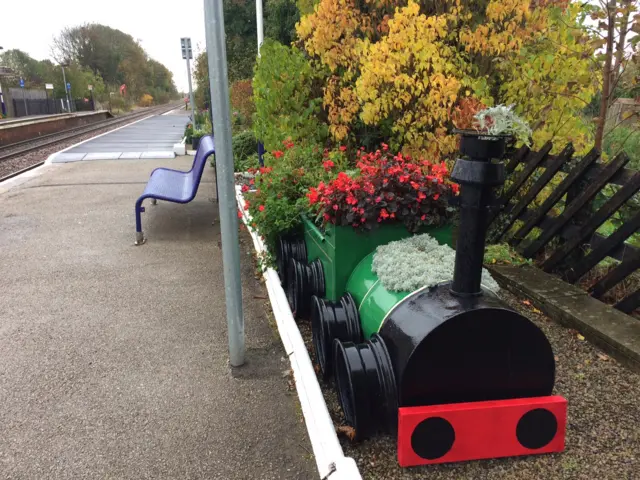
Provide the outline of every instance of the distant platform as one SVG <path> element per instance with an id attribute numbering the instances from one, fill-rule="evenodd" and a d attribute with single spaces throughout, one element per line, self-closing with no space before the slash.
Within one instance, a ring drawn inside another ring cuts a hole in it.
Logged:
<path id="1" fill-rule="evenodd" d="M 12 117 L 0 119 L 0 129 L 4 128 L 13 127 L 23 124 L 29 124 L 37 122 L 45 122 L 63 119 L 66 118 L 79 117 L 98 114 L 104 114 L 107 110 L 99 110 L 97 111 L 87 111 L 66 113 L 45 115 L 33 115 L 21 117 Z"/>
<path id="2" fill-rule="evenodd" d="M 110 111 L 102 110 L 97 111 L 77 112 L 62 114 L 29 116 L 25 117 L 11 118 L 0 120 L 0 145 L 6 145 L 27 140 L 35 139 L 41 136 L 59 132 L 64 130 L 82 126 L 105 120 L 111 117 Z"/>

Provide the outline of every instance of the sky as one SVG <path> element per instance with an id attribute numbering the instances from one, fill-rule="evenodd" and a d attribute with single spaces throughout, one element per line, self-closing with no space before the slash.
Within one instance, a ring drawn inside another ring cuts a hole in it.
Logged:
<path id="1" fill-rule="evenodd" d="M 186 64 L 181 55 L 180 37 L 191 37 L 195 57 L 198 52 L 205 49 L 204 11 L 203 0 L 167 0 L 163 1 L 143 0 L 110 0 L 106 2 L 94 2 L 90 0 L 67 0 L 61 1 L 33 0 L 29 2 L 21 1 L 4 1 L 1 9 L 3 20 L 0 27 L 0 45 L 6 50 L 17 48 L 24 51 L 36 59 L 41 60 L 51 57 L 50 48 L 54 37 L 64 28 L 89 23 L 99 23 L 121 30 L 138 40 L 149 56 L 165 65 L 174 74 L 174 81 L 179 91 L 188 92 L 188 86 Z M 19 20 L 25 16 L 25 23 Z"/>

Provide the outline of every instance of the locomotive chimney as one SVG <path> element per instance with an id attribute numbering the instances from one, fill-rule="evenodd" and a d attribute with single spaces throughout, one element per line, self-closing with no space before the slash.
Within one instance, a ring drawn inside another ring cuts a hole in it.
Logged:
<path id="1" fill-rule="evenodd" d="M 486 237 L 488 211 L 493 199 L 493 189 L 503 184 L 505 180 L 504 165 L 500 162 L 493 162 L 492 159 L 501 159 L 505 151 L 506 137 L 484 136 L 475 133 L 461 132 L 460 152 L 469 159 L 457 159 L 451 178 L 460 185 L 460 220 L 453 280 L 451 287 L 452 294 L 463 297 L 481 296 L 481 278 Z"/>

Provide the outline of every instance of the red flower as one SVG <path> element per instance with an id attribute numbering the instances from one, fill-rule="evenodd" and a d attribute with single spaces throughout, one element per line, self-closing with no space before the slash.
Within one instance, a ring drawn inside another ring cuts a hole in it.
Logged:
<path id="1" fill-rule="evenodd" d="M 340 208 L 339 207 L 337 204 L 334 204 L 332 208 L 333 208 L 334 211 L 336 211 Z"/>
<path id="2" fill-rule="evenodd" d="M 330 220 L 330 215 L 326 213 L 323 216 L 323 218 L 325 222 Z"/>
<path id="3" fill-rule="evenodd" d="M 456 194 L 458 194 L 459 190 L 459 185 L 457 184 L 451 184 L 451 188 L 453 193 Z"/>
<path id="4" fill-rule="evenodd" d="M 294 145 L 294 143 L 289 139 L 287 139 L 282 142 L 285 147 L 285 148 L 289 149 L 293 147 Z"/>
<path id="5" fill-rule="evenodd" d="M 335 165 L 333 161 L 329 160 L 327 160 L 323 162 L 323 166 L 324 168 L 327 172 L 331 170 Z"/>
<path id="6" fill-rule="evenodd" d="M 426 197 L 426 195 L 422 192 L 418 192 L 418 193 L 417 197 L 418 201 L 421 201 L 425 199 Z"/>
<path id="7" fill-rule="evenodd" d="M 383 219 L 387 219 L 389 217 L 389 213 L 388 213 L 385 208 L 381 209 L 379 217 Z"/>
<path id="8" fill-rule="evenodd" d="M 240 210 L 237 211 L 238 218 L 240 218 L 240 220 L 243 216 Z"/>
<path id="9" fill-rule="evenodd" d="M 309 200 L 310 204 L 314 204 L 318 202 L 319 197 L 319 193 L 317 189 L 312 187 L 311 187 L 307 196 Z"/>
<path id="10" fill-rule="evenodd" d="M 264 205 L 260 205 L 258 208 L 259 211 L 262 212 L 265 210 L 265 206 Z"/>
<path id="11" fill-rule="evenodd" d="M 281 151 L 279 150 L 275 150 L 277 151 L 273 151 L 272 154 L 277 160 L 285 154 Z"/>
<path id="12" fill-rule="evenodd" d="M 378 203 L 381 201 L 381 197 L 379 196 L 378 195 L 375 199 L 375 202 Z"/>
<path id="13" fill-rule="evenodd" d="M 426 219 L 426 215 L 423 215 L 419 218 L 423 221 Z"/>
<path id="14" fill-rule="evenodd" d="M 440 193 L 439 195 L 438 193 L 434 195 L 433 198 L 434 200 L 438 200 L 439 196 L 440 198 Z"/>
<path id="15" fill-rule="evenodd" d="M 250 190 L 249 186 L 245 184 L 243 186 L 242 184 L 241 190 L 242 192 L 246 192 Z"/>
<path id="16" fill-rule="evenodd" d="M 245 200 L 244 207 L 245 210 L 248 210 L 250 206 L 250 204 L 248 200 Z"/>
<path id="17" fill-rule="evenodd" d="M 401 183 L 407 183 L 405 182 L 409 181 L 410 177 L 409 175 L 400 175 L 398 178 L 398 179 L 400 182 Z"/>
<path id="18" fill-rule="evenodd" d="M 389 147 L 388 146 L 387 144 L 383 143 L 381 143 L 381 144 L 383 151 L 387 151 Z"/>
<path id="19" fill-rule="evenodd" d="M 345 146 L 341 146 L 340 145 L 339 150 L 343 152 L 347 150 L 347 147 Z"/>

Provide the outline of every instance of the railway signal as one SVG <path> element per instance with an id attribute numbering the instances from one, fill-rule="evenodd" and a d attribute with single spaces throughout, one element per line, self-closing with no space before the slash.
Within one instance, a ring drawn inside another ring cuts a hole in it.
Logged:
<path id="1" fill-rule="evenodd" d="M 192 113 L 192 119 L 196 128 L 200 125 L 195 125 L 195 104 L 192 86 L 191 71 L 190 65 L 190 61 L 193 57 L 192 49 L 191 44 L 191 39 L 188 37 L 182 37 L 181 40 L 182 58 L 186 60 L 188 82 L 189 88 L 189 97 L 191 105 Z"/>

